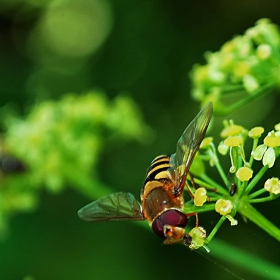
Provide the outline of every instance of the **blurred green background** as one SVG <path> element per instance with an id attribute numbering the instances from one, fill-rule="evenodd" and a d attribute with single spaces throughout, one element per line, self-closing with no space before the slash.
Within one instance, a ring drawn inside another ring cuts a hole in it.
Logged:
<path id="1" fill-rule="evenodd" d="M 203 55 L 206 50 L 217 51 L 223 43 L 237 34 L 241 34 L 259 19 L 267 17 L 280 26 L 280 2 L 276 0 L 235 1 L 223 0 L 206 1 L 168 0 L 139 1 L 131 0 L 0 0 L 0 107 L 10 104 L 21 114 L 25 115 L 28 109 L 35 104 L 47 99 L 57 100 L 67 93 L 83 94 L 93 89 L 102 90 L 111 100 L 123 92 L 135 101 L 145 121 L 154 130 L 143 143 L 133 141 L 115 144 L 109 141 L 104 143 L 98 160 L 97 169 L 93 171 L 104 184 L 117 191 L 130 191 L 138 198 L 146 170 L 154 157 L 163 153 L 173 153 L 177 141 L 183 130 L 199 110 L 198 104 L 191 99 L 189 73 L 194 63 L 204 63 Z M 39 205 L 35 212 L 15 214 L 10 220 L 7 236 L 0 242 L 0 279 L 68 279 L 189 279 L 193 278 L 200 279 L 266 279 L 265 274 L 257 276 L 237 266 L 218 260 L 210 260 L 179 245 L 162 246 L 161 241 L 148 230 L 132 222 L 89 224 L 78 219 L 76 211 L 91 200 L 74 189 L 68 188 L 56 195 L 44 190 L 40 194 Z M 279 265 L 279 244 L 255 226 L 243 222 L 239 216 L 239 226 L 232 228 L 226 223 L 216 236 L 254 255 Z M 272 129 L 276 116 L 280 117 L 279 109 L 280 99 L 278 95 L 272 97 L 261 98 L 228 116 L 244 126 L 266 125 L 267 129 Z M 278 200 L 257 208 L 279 227 Z M 218 215 L 206 214 L 201 218 L 210 229 L 218 219 Z M 223 118 L 215 118 L 216 128 L 210 133 L 217 137 Z"/>

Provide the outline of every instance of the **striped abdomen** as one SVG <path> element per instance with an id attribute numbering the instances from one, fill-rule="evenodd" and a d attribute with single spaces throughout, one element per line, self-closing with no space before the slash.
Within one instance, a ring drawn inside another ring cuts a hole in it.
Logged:
<path id="1" fill-rule="evenodd" d="M 183 197 L 178 195 L 174 192 L 175 186 L 174 182 L 169 178 L 168 174 L 168 170 L 170 166 L 170 157 L 166 155 L 162 155 L 155 158 L 152 162 L 150 167 L 147 172 L 146 178 L 143 185 L 141 196 L 142 205 L 142 209 L 144 217 L 148 220 L 150 226 L 154 220 L 165 211 L 171 209 L 176 209 L 180 211 L 183 207 Z"/>

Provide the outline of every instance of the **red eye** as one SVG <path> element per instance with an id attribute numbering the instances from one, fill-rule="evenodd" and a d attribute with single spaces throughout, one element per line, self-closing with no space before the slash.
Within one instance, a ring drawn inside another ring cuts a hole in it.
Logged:
<path id="1" fill-rule="evenodd" d="M 187 216 L 181 212 L 177 210 L 172 209 L 164 212 L 160 215 L 153 221 L 152 228 L 155 233 L 160 236 L 164 238 L 165 238 L 164 233 L 164 225 L 166 225 L 184 228 L 186 227 L 188 220 Z"/>

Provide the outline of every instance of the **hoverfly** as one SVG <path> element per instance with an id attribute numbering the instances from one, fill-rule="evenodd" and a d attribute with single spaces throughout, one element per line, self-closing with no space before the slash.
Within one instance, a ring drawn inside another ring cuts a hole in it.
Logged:
<path id="1" fill-rule="evenodd" d="M 201 110 L 184 131 L 177 144 L 176 153 L 170 156 L 166 155 L 162 155 L 155 158 L 148 169 L 144 183 L 141 192 L 141 205 L 131 193 L 117 192 L 101 198 L 85 206 L 78 211 L 78 216 L 85 221 L 114 221 L 137 220 L 147 220 L 149 224 L 157 235 L 165 239 L 164 244 L 169 244 L 182 242 L 186 245 L 190 245 L 191 237 L 185 232 L 185 228 L 188 222 L 188 214 L 183 213 L 184 203 L 183 192 L 186 182 L 186 178 L 195 155 L 204 137 L 212 116 L 213 106 L 210 101 Z"/>

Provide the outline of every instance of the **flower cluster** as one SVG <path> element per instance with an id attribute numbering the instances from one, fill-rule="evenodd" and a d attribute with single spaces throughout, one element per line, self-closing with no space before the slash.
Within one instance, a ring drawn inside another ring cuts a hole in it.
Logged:
<path id="1" fill-rule="evenodd" d="M 278 73 L 278 69 L 280 61 L 279 51 L 280 47 L 280 33 L 277 26 L 273 24 L 267 19 L 262 19 L 257 22 L 255 26 L 250 28 L 242 35 L 234 37 L 232 40 L 225 43 L 218 52 L 211 53 L 207 51 L 206 56 L 207 65 L 195 65 L 191 73 L 191 77 L 193 85 L 192 95 L 195 99 L 204 103 L 210 100 L 213 101 L 216 112 L 224 113 L 230 111 L 223 102 L 223 98 L 232 93 L 243 93 L 241 99 L 251 98 L 252 96 L 267 92 L 270 89 L 278 86 L 280 82 Z"/>
<path id="2" fill-rule="evenodd" d="M 216 149 L 211 137 L 205 138 L 202 143 L 200 149 L 200 153 L 194 160 L 203 162 L 208 161 L 211 167 L 216 167 L 219 174 L 224 184 L 218 183 L 212 179 L 204 172 L 207 168 L 203 168 L 204 171 L 200 173 L 194 170 L 195 178 L 192 178 L 189 183 L 190 192 L 193 193 L 193 208 L 187 203 L 184 211 L 202 212 L 214 210 L 221 215 L 222 221 L 228 219 L 231 225 L 237 225 L 237 221 L 234 217 L 238 212 L 243 216 L 252 221 L 280 241 L 280 230 L 273 225 L 262 216 L 251 204 L 269 201 L 274 199 L 280 196 L 280 181 L 278 177 L 266 178 L 265 173 L 268 169 L 273 167 L 280 153 L 280 124 L 275 125 L 274 130 L 269 132 L 263 138 L 264 128 L 260 127 L 255 127 L 248 131 L 248 130 L 232 121 L 224 121 L 224 128 L 221 132 L 222 140 Z M 230 164 L 227 171 L 221 166 L 218 153 L 224 156 L 229 154 Z M 203 246 L 212 239 L 215 233 L 222 223 L 219 223 L 208 236 L 203 238 Z M 255 161 L 261 161 L 262 165 L 261 170 L 256 170 L 253 166 Z M 251 142 L 251 148 L 249 152 L 245 149 L 245 142 Z M 266 183 L 261 183 L 263 187 L 259 187 L 262 180 Z M 199 189 L 195 185 L 200 185 Z"/>
<path id="3" fill-rule="evenodd" d="M 6 147 L 15 155 L 26 163 L 33 175 L 34 184 L 40 185 L 44 185 L 51 191 L 58 191 L 66 185 L 70 166 L 74 166 L 79 173 L 89 174 L 98 160 L 99 153 L 105 141 L 104 135 L 109 132 L 113 136 L 125 139 L 132 139 L 143 140 L 149 131 L 142 121 L 141 116 L 132 100 L 124 96 L 119 96 L 111 102 L 108 101 L 105 95 L 100 92 L 93 92 L 83 95 L 79 95 L 70 94 L 58 101 L 49 101 L 43 102 L 33 108 L 33 109 L 25 120 L 12 119 L 8 124 L 9 128 L 5 136 Z"/>
<path id="4" fill-rule="evenodd" d="M 0 141 L 0 164 L 2 163 L 0 170 L 1 187 L 0 192 L 0 236 L 5 227 L 9 215 L 17 211 L 28 211 L 34 209 L 38 203 L 39 191 L 44 186 L 49 191 L 56 193 L 69 185 L 93 198 L 100 195 L 110 192 L 110 188 L 99 181 L 97 176 L 92 176 L 95 171 L 103 145 L 110 140 L 126 141 L 134 139 L 142 142 L 148 139 L 151 131 L 145 123 L 137 106 L 130 97 L 120 95 L 110 102 L 103 92 L 94 91 L 81 95 L 69 94 L 56 101 L 47 101 L 39 103 L 31 109 L 25 119 L 14 118 L 9 115 L 5 119 L 7 130 L 4 136 L 3 143 Z M 24 172 L 17 172 L 20 167 Z"/>

